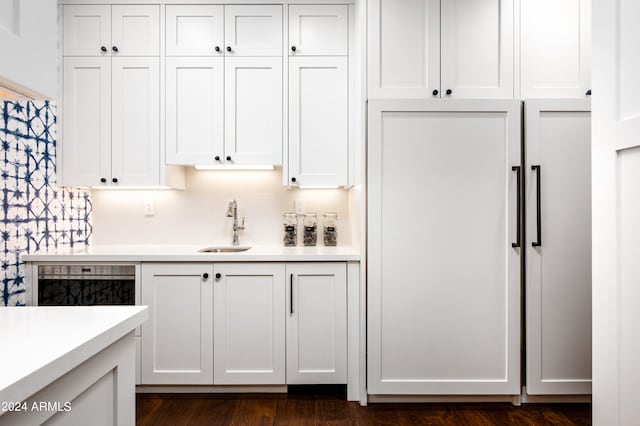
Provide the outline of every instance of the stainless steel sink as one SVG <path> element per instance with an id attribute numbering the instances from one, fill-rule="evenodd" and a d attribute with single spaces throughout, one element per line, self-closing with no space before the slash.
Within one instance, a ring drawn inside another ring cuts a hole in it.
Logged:
<path id="1" fill-rule="evenodd" d="M 252 247 L 248 246 L 210 246 L 212 247 L 207 247 L 199 250 L 199 252 L 210 253 L 230 253 L 243 252 L 248 250 Z"/>

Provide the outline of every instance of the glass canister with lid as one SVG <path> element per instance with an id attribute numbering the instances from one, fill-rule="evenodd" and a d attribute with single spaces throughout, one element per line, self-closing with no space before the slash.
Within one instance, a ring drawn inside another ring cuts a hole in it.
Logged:
<path id="1" fill-rule="evenodd" d="M 318 218 L 316 213 L 306 213 L 303 218 L 303 246 L 315 246 L 317 243 L 317 236 Z"/>
<path id="2" fill-rule="evenodd" d="M 337 246 L 338 232 L 338 214 L 335 212 L 328 212 L 323 215 L 323 226 L 324 246 Z"/>
<path id="3" fill-rule="evenodd" d="M 288 247 L 297 245 L 297 215 L 294 213 L 288 212 L 283 214 L 283 240 L 284 246 Z"/>

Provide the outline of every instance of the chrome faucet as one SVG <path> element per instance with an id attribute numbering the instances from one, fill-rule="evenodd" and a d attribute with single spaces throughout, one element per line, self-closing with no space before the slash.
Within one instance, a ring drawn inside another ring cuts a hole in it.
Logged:
<path id="1" fill-rule="evenodd" d="M 242 218 L 242 223 L 240 226 L 238 222 L 237 207 L 237 201 L 233 198 L 229 203 L 226 217 L 233 217 L 233 228 L 232 226 L 233 233 L 232 246 L 239 246 L 239 241 L 238 230 L 245 230 L 245 217 Z"/>

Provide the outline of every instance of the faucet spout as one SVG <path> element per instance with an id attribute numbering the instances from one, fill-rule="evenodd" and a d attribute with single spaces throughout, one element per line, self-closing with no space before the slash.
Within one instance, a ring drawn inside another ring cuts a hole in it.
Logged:
<path id="1" fill-rule="evenodd" d="M 235 246 L 239 246 L 240 243 L 239 240 L 238 230 L 245 230 L 245 219 L 243 216 L 241 226 L 238 222 L 237 207 L 237 202 L 235 199 L 231 199 L 227 212 L 227 217 L 232 217 L 233 221 L 232 232 L 233 230 L 232 245 Z"/>

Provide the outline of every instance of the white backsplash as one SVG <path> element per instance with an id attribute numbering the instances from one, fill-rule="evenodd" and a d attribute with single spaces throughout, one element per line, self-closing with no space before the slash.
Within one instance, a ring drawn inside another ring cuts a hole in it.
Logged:
<path id="1" fill-rule="evenodd" d="M 93 227 L 92 244 L 181 244 L 226 245 L 232 243 L 231 219 L 226 217 L 228 203 L 234 197 L 238 203 L 238 216 L 246 216 L 246 229 L 240 232 L 240 243 L 244 245 L 282 244 L 282 214 L 286 211 L 293 211 L 294 199 L 304 199 L 306 211 L 320 213 L 334 211 L 339 213 L 339 245 L 350 245 L 352 233 L 349 228 L 349 191 L 342 189 L 289 189 L 282 185 L 282 170 L 268 171 L 198 171 L 188 167 L 186 172 L 187 190 L 92 190 L 93 210 Z M 153 202 L 155 213 L 151 218 L 144 215 L 145 204 L 148 200 Z"/>

